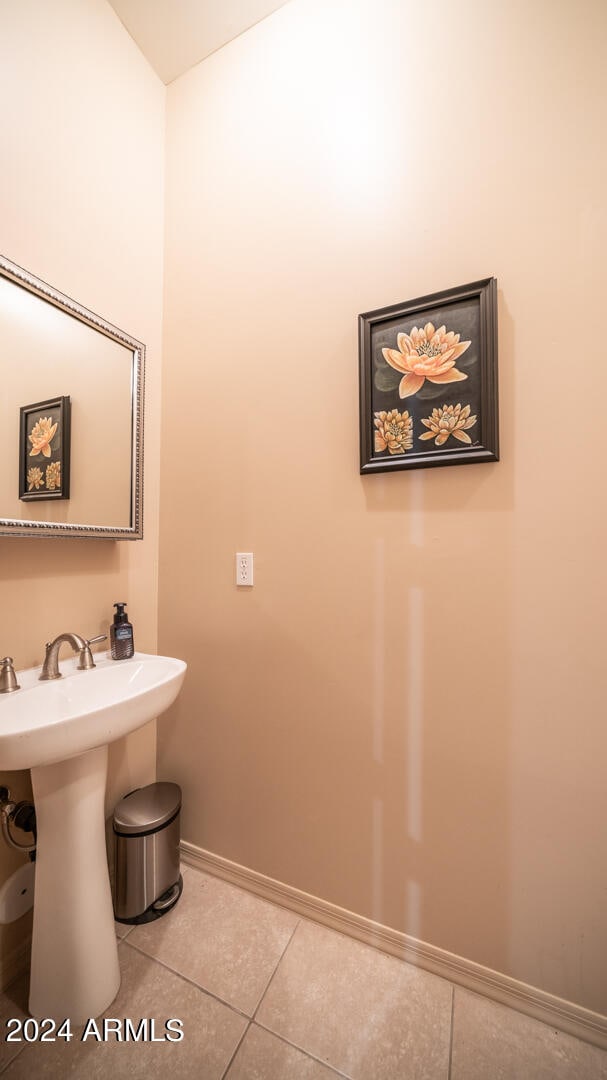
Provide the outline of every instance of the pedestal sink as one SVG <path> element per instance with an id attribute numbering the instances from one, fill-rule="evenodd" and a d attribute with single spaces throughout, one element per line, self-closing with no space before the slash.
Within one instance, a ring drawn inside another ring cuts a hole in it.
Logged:
<path id="1" fill-rule="evenodd" d="M 129 733 L 161 714 L 177 697 L 185 675 L 186 663 L 174 658 L 135 653 L 133 658 L 116 662 L 96 654 L 94 670 L 78 671 L 76 658 L 61 661 L 62 679 L 39 683 L 40 668 L 17 672 L 21 690 L 0 696 L 0 770 L 31 769 L 38 830 L 29 1011 L 36 1017 L 78 1022 L 100 1015 L 116 996 L 120 983 L 116 940 L 105 844 L 104 803 L 109 743 Z"/>

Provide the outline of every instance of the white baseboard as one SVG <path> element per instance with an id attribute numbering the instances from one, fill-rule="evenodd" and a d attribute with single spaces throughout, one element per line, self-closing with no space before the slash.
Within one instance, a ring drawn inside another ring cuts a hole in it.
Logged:
<path id="1" fill-rule="evenodd" d="M 466 959 L 397 931 L 224 858 L 183 840 L 180 845 L 183 862 L 243 888 L 265 899 L 442 977 L 456 984 L 607 1050 L 607 1017 Z"/>
<path id="2" fill-rule="evenodd" d="M 25 941 L 20 944 L 10 951 L 4 958 L 0 959 L 0 991 L 4 992 L 17 978 L 29 969 L 31 953 L 31 937 L 28 937 Z"/>

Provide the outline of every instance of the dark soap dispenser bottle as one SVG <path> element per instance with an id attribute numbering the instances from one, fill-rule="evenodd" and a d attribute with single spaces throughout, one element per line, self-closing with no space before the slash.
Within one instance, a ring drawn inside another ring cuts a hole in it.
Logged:
<path id="1" fill-rule="evenodd" d="M 118 602 L 113 605 L 117 609 L 114 617 L 114 621 L 110 628 L 111 655 L 114 660 L 120 660 L 129 658 L 134 655 L 134 641 L 132 624 L 128 620 L 125 610 L 126 602 Z"/>

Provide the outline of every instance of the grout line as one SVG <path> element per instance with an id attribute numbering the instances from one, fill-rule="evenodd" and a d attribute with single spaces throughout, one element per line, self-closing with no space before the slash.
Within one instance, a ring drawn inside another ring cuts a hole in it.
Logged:
<path id="1" fill-rule="evenodd" d="M 170 971 L 182 980 L 201 992 L 233 1011 L 238 1015 L 250 1022 L 252 1018 L 241 1009 L 223 998 L 197 983 L 192 979 L 188 977 L 178 970 L 172 967 L 167 963 L 151 955 L 136 945 L 129 942 L 124 942 L 127 946 L 154 963 Z"/>
<path id="2" fill-rule="evenodd" d="M 344 1080 L 352 1080 L 351 1075 L 343 1072 L 334 1065 L 329 1064 L 329 1062 L 317 1056 L 308 1050 L 304 1049 L 301 1045 L 294 1043 L 283 1035 L 259 1021 L 255 1021 L 255 1025 L 278 1039 L 290 1047 L 297 1050 L 302 1053 L 307 1057 L 320 1064 Z"/>
<path id="3" fill-rule="evenodd" d="M 447 1080 L 451 1080 L 452 1061 L 454 1018 L 455 988 L 455 986 L 452 986 L 451 1005 L 450 1028 L 449 1051 Z"/>
<path id="4" fill-rule="evenodd" d="M 227 1064 L 226 1068 L 222 1074 L 220 1080 L 226 1080 L 229 1071 L 237 1055 L 246 1035 L 250 1028 L 252 1021 L 249 1021 L 246 1026 L 244 1031 L 237 1044 Z"/>
<path id="5" fill-rule="evenodd" d="M 252 1019 L 254 1020 L 267 992 L 290 945 L 297 929 L 300 924 L 300 920 L 298 919 L 288 940 L 274 968 L 253 1012 Z"/>

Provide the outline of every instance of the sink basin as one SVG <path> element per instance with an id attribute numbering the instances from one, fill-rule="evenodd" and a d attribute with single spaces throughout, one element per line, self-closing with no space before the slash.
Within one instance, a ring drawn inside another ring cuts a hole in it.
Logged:
<path id="1" fill-rule="evenodd" d="M 39 682 L 40 667 L 18 672 L 21 691 L 0 696 L 0 770 L 26 769 L 62 761 L 81 753 L 107 744 L 133 731 L 162 712 L 175 700 L 185 676 L 186 664 L 175 658 L 135 653 L 130 660 L 114 661 L 101 655 L 95 655 L 96 668 L 85 671 L 77 670 L 77 657 L 60 660 L 62 679 Z"/>
<path id="2" fill-rule="evenodd" d="M 186 663 L 174 658 L 136 653 L 130 660 L 115 661 L 96 653 L 94 669 L 78 671 L 76 658 L 60 659 L 61 679 L 39 682 L 40 667 L 16 673 L 21 690 L 0 696 L 0 770 L 30 769 L 37 822 L 36 870 L 29 1008 L 33 1016 L 81 1023 L 104 1012 L 118 993 L 120 976 L 106 849 L 104 807 L 109 743 L 133 731 L 162 713 L 177 697 L 186 672 Z"/>

